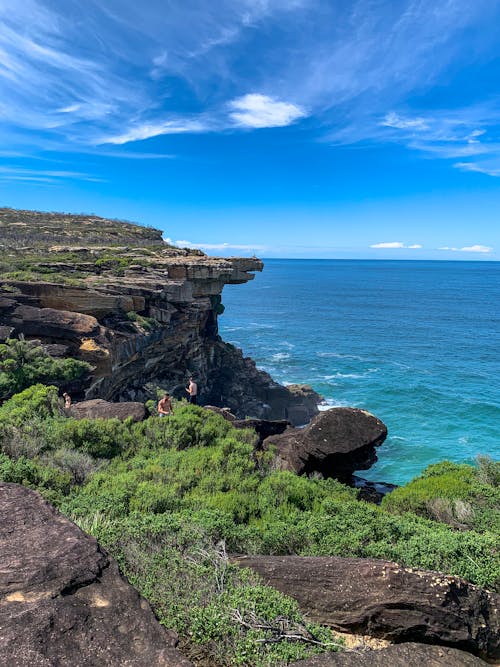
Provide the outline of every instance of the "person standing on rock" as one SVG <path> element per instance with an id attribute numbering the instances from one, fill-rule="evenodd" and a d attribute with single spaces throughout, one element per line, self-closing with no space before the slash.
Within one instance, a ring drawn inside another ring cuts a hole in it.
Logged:
<path id="1" fill-rule="evenodd" d="M 66 392 L 65 391 L 62 395 L 64 400 L 64 409 L 67 410 L 71 407 L 72 401 L 71 396 Z"/>
<path id="2" fill-rule="evenodd" d="M 188 399 L 190 403 L 195 405 L 197 404 L 197 400 L 198 388 L 197 384 L 194 380 L 192 376 L 189 379 L 189 384 L 185 391 L 189 394 L 189 399 Z"/>
<path id="3" fill-rule="evenodd" d="M 157 409 L 160 418 L 167 416 L 173 415 L 174 412 L 170 397 L 168 393 L 165 393 L 159 402 L 158 401 Z"/>

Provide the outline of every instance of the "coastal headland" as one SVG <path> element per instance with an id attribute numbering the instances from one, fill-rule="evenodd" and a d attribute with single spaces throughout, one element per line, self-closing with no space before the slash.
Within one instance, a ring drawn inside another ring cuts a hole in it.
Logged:
<path id="1" fill-rule="evenodd" d="M 166 245 L 159 230 L 93 216 L 0 209 L 0 663 L 24 667 L 48 667 L 55 665 L 158 667 L 257 667 L 365 665 L 470 667 L 497 663 L 500 656 L 499 464 L 484 456 L 475 466 L 443 462 L 431 466 L 412 482 L 385 495 L 375 488 L 357 490 L 353 472 L 371 467 L 388 427 L 367 411 L 345 407 L 318 412 L 319 396 L 307 385 L 281 386 L 217 333 L 224 285 L 245 283 L 264 267 L 258 258 L 212 258 L 199 251 Z M 156 411 L 158 396 L 166 390 L 172 394 L 173 413 L 161 420 Z M 188 377 L 197 381 L 201 406 L 185 402 Z"/>
<path id="2" fill-rule="evenodd" d="M 254 278 L 254 272 L 263 270 L 263 262 L 256 258 L 212 258 L 199 251 L 177 248 L 164 243 L 161 231 L 132 224 L 95 217 L 0 209 L 0 264 L 3 270 L 0 290 L 0 338 L 22 335 L 27 339 L 39 340 L 51 356 L 71 357 L 91 363 L 92 369 L 84 383 L 69 388 L 80 398 L 113 400 L 145 400 L 156 396 L 154 387 L 159 386 L 180 398 L 185 396 L 184 388 L 189 375 L 196 376 L 202 403 L 229 407 L 235 415 L 271 419 L 286 419 L 296 425 L 307 423 L 316 412 L 319 396 L 308 387 L 300 386 L 285 388 L 277 383 L 233 346 L 225 343 L 218 334 L 218 317 L 223 311 L 221 295 L 224 285 L 244 283 Z"/>

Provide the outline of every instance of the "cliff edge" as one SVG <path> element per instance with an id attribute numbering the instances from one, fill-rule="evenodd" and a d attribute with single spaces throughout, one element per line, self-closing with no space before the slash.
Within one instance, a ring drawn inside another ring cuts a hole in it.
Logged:
<path id="1" fill-rule="evenodd" d="M 258 418 L 287 419 L 295 424 L 305 424 L 317 411 L 318 396 L 312 390 L 302 387 L 288 389 L 275 382 L 239 350 L 223 341 L 218 334 L 218 316 L 224 311 L 220 297 L 225 284 L 241 284 L 253 279 L 255 272 L 263 269 L 263 262 L 256 258 L 212 258 L 199 251 L 174 247 L 163 242 L 162 231 L 125 222 L 92 216 L 0 209 L 0 339 L 23 334 L 25 338 L 40 340 L 52 356 L 69 356 L 89 362 L 93 369 L 85 383 L 73 389 L 79 397 L 143 401 L 152 396 L 152 386 L 159 385 L 180 398 L 185 396 L 184 388 L 189 374 L 197 377 L 201 402 L 228 407 L 239 417 L 250 415 Z"/>

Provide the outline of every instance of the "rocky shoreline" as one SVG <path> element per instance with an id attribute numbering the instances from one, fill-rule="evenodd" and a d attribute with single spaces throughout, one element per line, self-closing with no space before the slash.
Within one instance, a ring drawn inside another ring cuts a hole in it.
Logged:
<path id="1" fill-rule="evenodd" d="M 42 388 L 53 393 L 58 429 L 102 419 L 121 427 L 168 428 L 168 420 L 148 419 L 145 401 L 156 398 L 159 387 L 183 399 L 187 376 L 195 375 L 206 410 L 194 409 L 174 434 L 215 419 L 222 443 L 230 425 L 206 411 L 218 413 L 236 429 L 251 429 L 257 434 L 241 433 L 242 441 L 229 437 L 218 464 L 222 469 L 233 450 L 245 448 L 245 469 L 255 485 L 269 475 L 277 495 L 282 491 L 284 512 L 310 511 L 308 523 L 319 506 L 310 499 L 321 484 L 325 495 L 316 501 L 330 503 L 325 517 L 334 518 L 342 502 L 359 505 L 360 498 L 376 503 L 394 486 L 369 483 L 354 474 L 373 465 L 388 429 L 375 415 L 352 407 L 318 411 L 319 396 L 308 386 L 282 387 L 218 334 L 218 318 L 223 310 L 221 298 L 224 285 L 245 283 L 264 267 L 258 258 L 219 259 L 165 245 L 159 231 L 102 219 L 0 209 L 0 229 L 6 232 L 0 254 L 6 267 L 0 285 L 0 342 L 18 336 L 57 359 L 70 357 L 90 363 L 90 372 L 82 379 L 59 385 L 78 399 L 63 413 L 57 405 L 57 390 Z M 182 654 L 176 633 L 160 625 L 148 602 L 122 576 L 117 563 L 93 537 L 88 536 L 34 490 L 0 480 L 0 662 L 19 667 L 46 667 L 71 663 L 91 667 L 102 665 L 187 667 L 193 663 Z M 474 667 L 500 659 L 500 596 L 457 576 L 397 564 L 394 553 L 358 558 L 324 555 L 339 552 L 315 550 L 315 556 L 300 556 L 296 546 L 285 552 L 271 542 L 267 551 L 235 550 L 216 567 L 250 568 L 266 584 L 294 599 L 307 619 L 358 638 L 353 650 L 316 656 L 292 664 L 305 667 L 370 665 Z M 148 467 L 134 494 L 135 509 L 148 501 L 154 509 L 143 510 L 146 524 L 174 511 L 179 496 L 190 491 L 203 472 L 202 457 L 176 488 L 155 458 L 154 446 L 150 460 L 135 465 Z M 218 488 L 214 479 L 203 490 L 227 509 L 225 530 L 240 522 L 237 505 L 254 492 L 238 488 L 238 471 L 235 491 L 227 480 Z M 125 506 L 133 495 L 125 482 L 96 513 L 96 520 L 107 520 L 101 513 L 116 500 Z M 98 472 L 113 460 L 91 459 L 83 436 L 82 452 L 73 450 Z M 29 474 L 36 475 L 22 457 L 16 480 L 37 488 Z M 18 248 L 24 225 L 37 225 L 35 243 Z M 55 487 L 41 487 L 53 495 L 65 476 L 51 468 Z M 386 643 L 376 651 L 362 643 L 362 636 Z M 9 432 L 19 437 L 20 422 L 11 422 Z M 366 520 L 382 511 L 373 505 L 366 512 Z M 224 512 L 216 505 L 215 533 Z M 398 534 L 412 528 L 399 523 L 393 528 Z M 169 446 L 178 454 L 191 445 Z M 327 496 L 333 486 L 345 496 Z M 88 510 L 93 513 L 95 499 L 91 492 Z M 316 641 L 301 629 L 301 640 Z M 20 269 L 27 254 L 29 269 Z M 73 493 L 68 482 L 64 497 Z M 325 530 L 316 524 L 316 535 Z"/>

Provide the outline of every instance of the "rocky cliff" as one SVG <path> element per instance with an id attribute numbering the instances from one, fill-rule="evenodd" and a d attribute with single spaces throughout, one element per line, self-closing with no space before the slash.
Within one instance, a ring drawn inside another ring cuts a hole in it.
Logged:
<path id="1" fill-rule="evenodd" d="M 285 418 L 296 424 L 306 423 L 317 411 L 318 395 L 304 387 L 288 389 L 276 383 L 237 349 L 223 341 L 218 334 L 218 317 L 223 311 L 221 296 L 224 285 L 245 283 L 264 267 L 258 258 L 211 258 L 200 252 L 172 247 L 162 241 L 161 231 L 103 218 L 0 209 L 0 229 L 2 241 L 0 248 L 0 337 L 23 335 L 29 339 L 39 339 L 51 355 L 70 356 L 90 362 L 93 369 L 85 384 L 72 388 L 80 397 L 113 400 L 143 400 L 152 396 L 153 385 L 158 385 L 179 397 L 185 396 L 184 387 L 190 374 L 199 382 L 201 402 L 230 407 L 236 415 L 273 419 Z"/>

